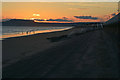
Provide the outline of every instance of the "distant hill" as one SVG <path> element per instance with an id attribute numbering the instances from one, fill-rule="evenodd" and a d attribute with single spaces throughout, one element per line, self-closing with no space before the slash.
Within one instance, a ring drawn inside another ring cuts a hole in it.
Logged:
<path id="1" fill-rule="evenodd" d="M 116 16 L 105 22 L 105 25 L 116 23 L 119 23 L 120 21 L 120 13 L 116 15 Z"/>
<path id="2" fill-rule="evenodd" d="M 120 31 L 119 32 L 120 28 L 120 12 L 119 14 L 112 18 L 106 22 L 105 22 L 104 26 L 104 30 L 112 35 L 115 34 L 113 35 L 119 37 Z M 119 42 L 119 44 L 120 44 L 120 43 Z"/>
<path id="3" fill-rule="evenodd" d="M 16 19 L 12 19 L 8 21 L 2 22 L 2 26 L 74 26 L 84 24 L 97 24 L 100 22 L 86 22 L 72 23 L 46 23 L 40 22 L 42 23 L 35 22 L 32 20 L 28 20 Z"/>
<path id="4" fill-rule="evenodd" d="M 2 21 L 2 26 L 25 26 L 29 25 L 36 26 L 38 24 L 36 23 L 32 20 L 28 20 L 16 19 L 11 19 L 11 20 L 3 22 Z"/>

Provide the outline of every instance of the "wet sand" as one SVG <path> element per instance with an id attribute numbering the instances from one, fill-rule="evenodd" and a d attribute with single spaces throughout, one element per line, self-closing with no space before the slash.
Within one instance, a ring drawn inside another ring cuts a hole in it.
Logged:
<path id="1" fill-rule="evenodd" d="M 118 60 L 118 50 L 116 42 L 113 42 L 112 37 L 102 30 L 89 31 L 85 33 L 81 34 L 82 33 L 78 34 L 78 30 L 74 35 L 68 37 L 68 35 L 68 34 L 72 32 L 73 34 L 73 29 L 71 29 L 71 30 L 53 33 L 47 34 L 39 34 L 31 36 L 22 37 L 18 38 L 13 38 L 7 39 L 3 41 L 3 61 L 6 61 L 6 65 L 7 64 L 6 57 L 9 61 L 10 56 L 18 57 L 27 55 L 34 54 L 34 55 L 25 58 L 13 64 L 3 68 L 3 78 L 118 78 L 118 64 L 117 66 Z M 62 40 L 54 40 L 57 39 L 59 38 Z M 54 39 L 53 40 L 53 41 L 50 40 Z M 5 64 L 4 62 L 2 63 Z"/>
<path id="2" fill-rule="evenodd" d="M 2 47 L 3 53 L 2 51 L 3 55 L 2 54 L 3 62 L 3 66 L 9 65 L 10 64 L 16 61 L 20 60 L 25 57 L 28 56 L 29 56 L 36 53 L 44 50 L 53 46 L 57 44 L 57 41 L 56 43 L 52 43 L 49 39 L 46 38 L 56 37 L 63 36 L 61 35 L 66 35 L 71 32 L 70 28 L 69 30 L 60 31 L 58 32 L 44 33 L 31 35 L 18 37 L 8 38 L 7 38 L 3 40 L 2 41 Z"/>

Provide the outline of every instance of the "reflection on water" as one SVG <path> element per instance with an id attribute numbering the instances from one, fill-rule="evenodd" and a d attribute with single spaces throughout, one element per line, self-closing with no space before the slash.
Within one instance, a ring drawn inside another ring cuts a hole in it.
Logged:
<path id="1" fill-rule="evenodd" d="M 0 36 L 0 39 L 8 38 L 13 37 L 24 36 L 31 35 L 39 33 L 45 33 L 59 31 L 66 30 L 71 28 L 73 27 L 65 27 L 67 28 L 59 29 L 55 29 L 45 30 L 37 31 L 31 30 L 24 32 L 15 33 L 11 33 L 7 34 L 9 33 L 5 34 L 4 32 L 4 35 Z"/>

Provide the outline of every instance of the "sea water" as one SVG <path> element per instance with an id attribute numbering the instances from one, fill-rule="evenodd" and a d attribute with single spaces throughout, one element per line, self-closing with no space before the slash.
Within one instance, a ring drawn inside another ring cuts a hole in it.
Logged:
<path id="1" fill-rule="evenodd" d="M 29 35 L 40 33 L 46 33 L 50 32 L 59 31 L 66 30 L 72 28 L 72 26 L 68 27 L 61 26 L 63 27 L 59 26 L 54 27 L 52 26 L 46 26 L 48 27 L 42 26 L 36 26 L 32 27 L 26 26 L 2 26 L 1 30 L 0 28 L 0 33 L 2 32 L 2 34 L 0 34 L 0 35 L 1 37 L 0 38 L 2 39 L 6 38 L 15 37 Z"/>

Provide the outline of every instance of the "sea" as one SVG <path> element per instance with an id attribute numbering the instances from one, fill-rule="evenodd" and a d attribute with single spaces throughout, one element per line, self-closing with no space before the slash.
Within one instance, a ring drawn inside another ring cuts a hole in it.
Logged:
<path id="1" fill-rule="evenodd" d="M 67 26 L 53 26 L 55 27 L 51 26 L 45 26 L 47 27 L 43 26 L 33 26 L 35 27 L 31 26 L 33 27 L 29 26 L 3 26 L 1 27 L 0 28 L 0 40 L 2 40 L 6 38 L 16 37 L 20 36 L 24 36 L 36 34 L 41 33 L 47 33 L 52 32 L 65 30 L 70 29 L 74 26 L 65 27 Z"/>

